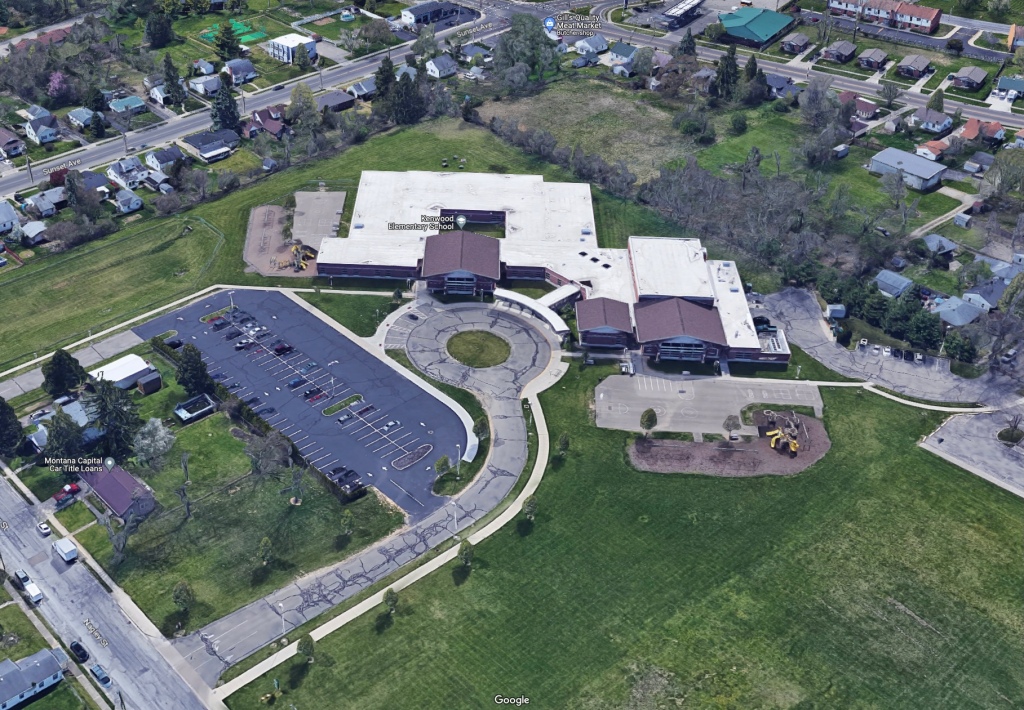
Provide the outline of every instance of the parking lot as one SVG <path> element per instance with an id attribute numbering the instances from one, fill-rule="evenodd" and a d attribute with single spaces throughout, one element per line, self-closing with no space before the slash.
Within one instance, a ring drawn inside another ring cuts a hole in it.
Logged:
<path id="1" fill-rule="evenodd" d="M 200 348 L 211 375 L 239 397 L 271 425 L 291 439 L 309 464 L 326 476 L 358 475 L 364 484 L 373 486 L 404 509 L 413 522 L 440 508 L 445 500 L 432 494 L 433 462 L 444 454 L 454 461 L 460 449 L 466 451 L 467 433 L 460 416 L 421 387 L 415 379 L 397 371 L 278 292 L 239 290 L 232 294 L 220 293 L 134 329 L 144 340 L 175 329 L 178 339 Z M 232 298 L 235 308 L 220 321 L 201 320 L 231 306 Z"/>

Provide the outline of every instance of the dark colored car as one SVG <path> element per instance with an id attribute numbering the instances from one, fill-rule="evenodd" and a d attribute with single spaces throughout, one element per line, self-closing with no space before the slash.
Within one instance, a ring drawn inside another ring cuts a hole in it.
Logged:
<path id="1" fill-rule="evenodd" d="M 893 349 L 891 352 L 892 357 L 896 358 L 897 359 L 901 359 L 903 356 L 903 350 L 899 349 Z"/>
<path id="2" fill-rule="evenodd" d="M 111 686 L 112 682 L 105 670 L 98 664 L 92 666 L 89 670 L 99 683 L 102 686 L 106 688 Z"/>
<path id="3" fill-rule="evenodd" d="M 254 318 L 250 315 L 247 314 L 239 318 L 237 322 L 240 324 L 246 324 L 254 321 Z"/>
<path id="4" fill-rule="evenodd" d="M 164 344 L 173 349 L 181 348 L 183 344 L 182 340 L 176 338 L 169 340 L 165 341 Z"/>
<path id="5" fill-rule="evenodd" d="M 231 390 L 240 387 L 240 383 L 238 382 L 233 382 L 228 385 L 227 384 L 227 389 Z"/>
<path id="6" fill-rule="evenodd" d="M 279 355 L 287 354 L 294 351 L 294 347 L 286 343 L 282 343 L 274 348 L 274 352 Z"/>
<path id="7" fill-rule="evenodd" d="M 276 91 L 282 90 L 286 87 L 283 85 L 276 85 L 273 90 Z"/>
<path id="8" fill-rule="evenodd" d="M 418 321 L 420 317 L 415 314 L 409 312 L 408 317 L 409 319 L 414 321 Z"/>
<path id="9" fill-rule="evenodd" d="M 226 340 L 233 340 L 239 337 L 244 333 L 237 330 L 227 334 L 225 337 Z"/>
<path id="10" fill-rule="evenodd" d="M 286 384 L 290 389 L 294 389 L 298 387 L 307 382 L 303 377 L 295 377 Z"/>
<path id="11" fill-rule="evenodd" d="M 69 647 L 71 652 L 75 659 L 80 663 L 84 663 L 88 661 L 90 657 L 90 655 L 83 645 L 77 641 L 73 641 Z"/>
<path id="12" fill-rule="evenodd" d="M 261 400 L 258 396 L 254 396 L 249 398 L 250 399 L 245 400 L 245 404 L 250 407 L 251 407 L 261 402 Z"/>
<path id="13" fill-rule="evenodd" d="M 374 410 L 376 406 L 372 405 L 367 405 L 356 412 L 357 416 L 362 416 Z"/>
<path id="14" fill-rule="evenodd" d="M 222 330 L 230 325 L 229 321 L 224 320 L 220 320 L 212 324 L 212 328 L 214 331 L 218 331 Z"/>
<path id="15" fill-rule="evenodd" d="M 259 415 L 268 415 L 276 413 L 276 409 L 273 407 L 265 407 L 256 412 Z"/>
<path id="16" fill-rule="evenodd" d="M 268 331 L 257 334 L 255 337 L 256 340 L 262 340 L 266 338 L 271 336 L 271 333 Z"/>
<path id="17" fill-rule="evenodd" d="M 304 391 L 302 397 L 308 398 L 316 395 L 322 393 L 322 389 L 318 387 L 313 387 Z"/>
<path id="18" fill-rule="evenodd" d="M 915 353 L 910 350 L 906 350 L 903 354 L 903 359 L 910 362 L 914 361 Z"/>
<path id="19" fill-rule="evenodd" d="M 346 499 L 352 500 L 362 496 L 365 492 L 366 487 L 361 481 L 357 480 L 345 484 L 340 487 L 341 492 Z"/>
<path id="20" fill-rule="evenodd" d="M 225 379 L 226 379 L 227 375 L 224 373 L 216 373 L 212 375 L 211 374 L 211 378 L 216 381 L 221 381 Z"/>
<path id="21" fill-rule="evenodd" d="M 322 391 L 307 399 L 310 403 L 319 401 L 329 396 L 327 393 Z"/>

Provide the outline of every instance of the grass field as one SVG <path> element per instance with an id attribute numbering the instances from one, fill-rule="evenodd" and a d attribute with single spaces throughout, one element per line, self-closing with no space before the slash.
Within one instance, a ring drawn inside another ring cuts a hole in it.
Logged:
<path id="1" fill-rule="evenodd" d="M 65 526 L 69 532 L 73 532 L 78 529 L 96 520 L 95 516 L 92 513 L 81 501 L 75 503 L 63 510 L 55 513 L 55 517 Z"/>
<path id="2" fill-rule="evenodd" d="M 40 501 L 44 501 L 52 496 L 62 488 L 67 482 L 61 473 L 50 471 L 47 467 L 35 466 L 22 472 L 18 476 L 22 481 Z"/>
<path id="3" fill-rule="evenodd" d="M 1 652 L 2 657 L 17 660 L 32 654 L 49 646 L 19 606 L 12 604 L 0 609 L 0 627 L 4 634 L 15 634 L 18 638 L 18 642 L 10 646 L 4 646 Z"/>
<path id="4" fill-rule="evenodd" d="M 305 300 L 361 337 L 368 337 L 373 335 L 380 324 L 397 306 L 389 296 L 341 295 L 321 292 L 321 294 L 298 294 Z M 340 285 L 345 288 L 343 280 Z"/>
<path id="5" fill-rule="evenodd" d="M 181 237 L 182 221 L 173 219 L 147 223 L 146 228 L 132 228 L 62 254 L 37 258 L 25 266 L 0 272 L 0 289 L 16 293 L 23 302 L 32 304 L 31 324 L 24 318 L 4 320 L 0 325 L 0 341 L 4 342 L 2 366 L 34 357 L 35 352 L 44 352 L 87 336 L 90 328 L 94 331 L 114 324 L 195 290 L 219 243 L 218 235 L 192 221 L 193 231 Z"/>
<path id="6" fill-rule="evenodd" d="M 1024 506 L 1021 501 L 917 448 L 914 442 L 942 419 L 853 389 L 824 390 L 825 418 L 834 446 L 824 460 L 797 477 L 737 479 L 639 473 L 624 463 L 627 434 L 598 430 L 588 422 L 595 383 L 615 370 L 596 366 L 579 373 L 575 365 L 559 386 L 541 395 L 551 431 L 573 430 L 573 448 L 565 464 L 541 483 L 536 524 L 524 535 L 512 524 L 479 545 L 470 577 L 457 586 L 451 565 L 400 593 L 399 610 L 390 627 L 372 612 L 317 643 L 317 663 L 306 673 L 283 665 L 228 699 L 232 708 L 249 708 L 281 678 L 285 705 L 324 707 L 343 694 L 347 707 L 472 708 L 489 704 L 496 692 L 529 696 L 539 707 L 669 707 L 682 697 L 687 707 L 996 707 L 1024 693 L 1018 661 L 1024 651 L 1019 587 L 1024 577 Z"/>
<path id="7" fill-rule="evenodd" d="M 47 690 L 44 694 L 33 699 L 29 707 L 33 710 L 90 710 L 97 707 L 93 701 L 74 682 L 66 677 L 64 681 Z"/>
<path id="8" fill-rule="evenodd" d="M 465 331 L 456 334 L 449 339 L 446 346 L 449 353 L 454 359 L 469 367 L 478 368 L 486 368 L 496 366 L 507 360 L 510 353 L 510 346 L 507 341 L 486 331 Z"/>

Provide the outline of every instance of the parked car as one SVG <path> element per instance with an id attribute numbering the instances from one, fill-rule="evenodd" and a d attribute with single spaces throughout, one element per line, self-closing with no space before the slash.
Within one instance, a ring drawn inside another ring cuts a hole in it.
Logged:
<path id="1" fill-rule="evenodd" d="M 57 493 L 52 496 L 53 499 L 58 501 L 69 496 L 74 496 L 81 492 L 80 487 L 74 483 L 64 485 Z"/>
<path id="2" fill-rule="evenodd" d="M 279 355 L 282 355 L 290 353 L 294 351 L 294 347 L 286 343 L 282 343 L 274 348 L 274 352 Z"/>
<path id="3" fill-rule="evenodd" d="M 182 340 L 176 338 L 169 340 L 165 341 L 164 344 L 173 349 L 177 349 L 181 348 L 183 344 Z"/>
<path id="4" fill-rule="evenodd" d="M 313 396 L 308 399 L 309 403 L 317 402 L 329 396 L 326 392 L 319 392 Z"/>
<path id="5" fill-rule="evenodd" d="M 353 413 L 346 413 L 337 419 L 338 424 L 344 424 L 353 418 Z"/>
<path id="6" fill-rule="evenodd" d="M 261 416 L 268 415 L 276 413 L 276 409 L 273 407 L 265 407 L 256 412 L 256 414 Z"/>
<path id="7" fill-rule="evenodd" d="M 99 684 L 105 688 L 111 687 L 112 683 L 111 679 L 101 665 L 95 664 L 89 668 L 91 673 L 96 679 Z"/>
<path id="8" fill-rule="evenodd" d="M 919 364 L 923 364 L 925 361 L 925 357 L 923 354 L 919 353 L 915 353 L 914 358 L 915 358 L 915 362 Z"/>
<path id="9" fill-rule="evenodd" d="M 41 535 L 45 537 L 50 535 L 52 531 L 51 530 L 47 523 L 42 522 L 37 525 L 37 529 L 41 534 Z"/>
<path id="10" fill-rule="evenodd" d="M 84 663 L 88 661 L 90 657 L 89 653 L 79 641 L 73 641 L 69 647 L 70 650 L 75 659 L 80 663 Z"/>
<path id="11" fill-rule="evenodd" d="M 321 393 L 322 389 L 319 387 L 313 387 L 304 391 L 302 396 L 305 398 L 311 397 Z"/>
<path id="12" fill-rule="evenodd" d="M 906 350 L 902 352 L 904 361 L 912 362 L 914 359 L 915 353 L 910 350 Z"/>
<path id="13" fill-rule="evenodd" d="M 419 320 L 419 316 L 413 313 L 411 313 L 407 314 L 407 316 L 410 320 L 417 321 Z"/>
<path id="14" fill-rule="evenodd" d="M 302 377 L 295 377 L 286 384 L 291 389 L 295 389 L 308 381 Z"/>
<path id="15" fill-rule="evenodd" d="M 225 338 L 227 340 L 233 340 L 239 337 L 244 333 L 236 330 L 226 335 Z"/>
<path id="16" fill-rule="evenodd" d="M 382 432 L 386 432 L 393 428 L 400 426 L 400 420 L 393 420 L 386 423 L 384 427 L 382 428 Z"/>
<path id="17" fill-rule="evenodd" d="M 899 349 L 893 349 L 891 353 L 893 357 L 897 359 L 901 359 L 903 356 L 903 350 Z"/>
<path id="18" fill-rule="evenodd" d="M 253 345 L 255 342 L 248 338 L 246 338 L 236 343 L 234 347 L 236 351 L 244 350 Z"/>
<path id="19" fill-rule="evenodd" d="M 247 406 L 252 407 L 260 403 L 261 401 L 260 397 L 254 396 L 244 401 Z"/>
<path id="20" fill-rule="evenodd" d="M 28 574 L 22 569 L 18 569 L 14 571 L 13 580 L 16 587 L 20 589 L 24 589 L 25 585 L 29 583 L 31 580 Z"/>
<path id="21" fill-rule="evenodd" d="M 884 346 L 882 350 L 884 356 L 888 357 L 892 355 L 892 350 L 890 346 Z"/>
<path id="22" fill-rule="evenodd" d="M 862 348 L 866 348 L 868 345 L 868 340 L 864 338 L 861 338 L 859 342 L 859 347 Z"/>
<path id="23" fill-rule="evenodd" d="M 301 368 L 298 371 L 300 375 L 305 375 L 311 372 L 320 366 L 314 361 L 310 361 L 305 365 Z"/>

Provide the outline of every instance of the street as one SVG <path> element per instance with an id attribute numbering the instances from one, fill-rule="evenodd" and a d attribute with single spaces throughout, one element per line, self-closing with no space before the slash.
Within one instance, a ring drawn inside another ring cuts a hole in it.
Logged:
<path id="1" fill-rule="evenodd" d="M 90 663 L 101 663 L 114 682 L 107 693 L 117 705 L 122 698 L 125 707 L 133 710 L 199 708 L 204 706 L 180 676 L 154 648 L 150 639 L 128 620 L 115 601 L 82 561 L 67 566 L 51 549 L 52 536 L 43 538 L 35 525 L 43 519 L 6 480 L 0 485 L 0 537 L 6 570 L 24 569 L 46 596 L 38 608 L 42 616 L 65 644 L 80 639 L 91 655 Z"/>

